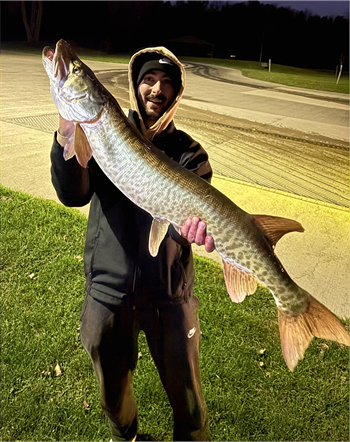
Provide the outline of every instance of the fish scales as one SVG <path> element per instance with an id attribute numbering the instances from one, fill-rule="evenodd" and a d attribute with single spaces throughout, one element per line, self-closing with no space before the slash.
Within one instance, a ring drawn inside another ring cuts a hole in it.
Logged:
<path id="1" fill-rule="evenodd" d="M 274 246 L 285 233 L 304 230 L 296 221 L 262 215 L 249 215 L 210 184 L 170 159 L 156 148 L 129 122 L 117 102 L 95 77 L 93 73 L 78 57 L 67 42 L 60 40 L 56 46 L 56 51 L 46 47 L 43 51 L 43 63 L 50 80 L 51 95 L 61 115 L 76 124 L 74 147 L 79 162 L 85 167 L 92 154 L 107 177 L 131 200 L 154 217 L 150 237 L 156 244 L 150 243 L 150 251 L 154 257 L 166 230 L 158 228 L 159 222 L 169 222 L 179 229 L 187 218 L 197 216 L 207 223 L 207 232 L 214 237 L 216 249 L 222 258 L 226 285 L 231 299 L 235 302 L 241 302 L 247 294 L 252 294 L 256 287 L 256 278 L 271 291 L 278 308 L 282 351 L 288 367 L 292 372 L 314 336 L 334 340 L 350 346 L 349 335 L 338 319 L 331 312 L 291 279 L 274 252 Z M 65 151 L 73 144 L 68 141 Z"/>
<path id="2" fill-rule="evenodd" d="M 136 204 L 157 218 L 168 220 L 179 228 L 186 219 L 197 215 L 207 223 L 208 234 L 213 235 L 219 253 L 223 258 L 233 263 L 238 263 L 248 270 L 251 266 L 253 272 L 263 284 L 272 283 L 271 268 L 268 281 L 266 277 L 267 273 L 264 269 L 264 265 L 259 258 L 260 254 L 254 245 L 266 247 L 265 240 L 260 231 L 254 224 L 251 216 L 236 206 L 232 207 L 232 202 L 204 180 L 168 159 L 164 154 L 147 150 L 140 142 L 130 150 L 131 130 L 127 124 L 121 129 L 118 135 L 109 133 L 109 137 L 113 137 L 109 144 L 118 150 L 118 161 L 110 162 L 111 155 L 105 144 L 98 142 L 107 138 L 104 134 L 107 128 L 113 126 L 113 121 L 107 111 L 99 123 L 82 125 L 89 141 L 95 146 L 95 159 L 103 170 L 108 170 L 107 174 L 113 183 Z M 274 271 L 273 286 L 278 283 L 280 273 Z M 241 225 L 248 227 L 242 231 Z M 194 185 L 197 181 L 201 185 Z"/>

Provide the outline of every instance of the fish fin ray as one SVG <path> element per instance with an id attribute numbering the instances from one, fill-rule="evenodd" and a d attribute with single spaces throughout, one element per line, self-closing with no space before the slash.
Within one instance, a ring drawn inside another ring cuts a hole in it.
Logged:
<path id="1" fill-rule="evenodd" d="M 290 371 L 294 371 L 299 360 L 303 359 L 306 350 L 314 337 L 335 341 L 350 346 L 350 337 L 348 332 L 335 315 L 326 307 L 310 295 L 309 305 L 305 313 L 294 316 L 287 315 L 278 309 L 279 317 L 279 326 L 283 356 Z"/>
<path id="2" fill-rule="evenodd" d="M 242 302 L 246 296 L 252 294 L 256 291 L 257 285 L 257 280 L 253 274 L 243 269 L 233 265 L 224 260 L 222 260 L 226 286 L 230 297 L 233 302 L 238 303 Z"/>
<path id="3" fill-rule="evenodd" d="M 279 322 L 280 336 L 283 356 L 289 370 L 293 372 L 299 360 L 303 359 L 305 352 L 313 338 L 313 336 L 302 315 L 293 316 L 287 315 L 280 310 L 278 310 Z"/>
<path id="4" fill-rule="evenodd" d="M 168 230 L 168 228 L 170 224 L 168 221 L 155 218 L 154 218 L 151 226 L 149 238 L 149 251 L 152 257 L 156 257 L 157 256 L 160 245 L 164 238 Z"/>
<path id="5" fill-rule="evenodd" d="M 274 247 L 281 237 L 288 233 L 296 231 L 299 232 L 304 232 L 304 229 L 300 223 L 294 220 L 286 218 L 266 215 L 252 215 L 257 224 L 258 224 Z"/>
<path id="6" fill-rule="evenodd" d="M 310 296 L 310 302 L 308 312 L 308 322 L 311 330 L 314 336 L 320 338 L 335 341 L 345 345 L 350 346 L 350 336 L 348 332 L 337 317 L 330 310 L 317 300 Z"/>
<path id="7" fill-rule="evenodd" d="M 88 140 L 81 126 L 77 123 L 75 126 L 74 139 L 74 144 L 75 152 L 77 159 L 79 163 L 82 167 L 87 168 L 88 161 L 91 159 L 93 153 Z"/>

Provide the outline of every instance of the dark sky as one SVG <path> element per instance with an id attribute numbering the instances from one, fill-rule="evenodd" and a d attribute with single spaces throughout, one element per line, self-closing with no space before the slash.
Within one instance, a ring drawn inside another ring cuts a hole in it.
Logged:
<path id="1" fill-rule="evenodd" d="M 319 0 L 311 1 L 293 0 L 295 1 L 275 0 L 260 1 L 260 3 L 267 3 L 276 5 L 281 6 L 289 7 L 298 10 L 303 11 L 307 10 L 314 14 L 321 16 L 342 16 L 348 18 L 349 16 L 349 1 L 345 0 L 339 1 Z"/>
<path id="2" fill-rule="evenodd" d="M 335 16 L 339 15 L 348 18 L 349 16 L 349 0 L 259 0 L 260 3 L 271 4 L 278 6 L 284 6 L 301 11 L 309 10 L 312 13 L 320 15 L 321 17 L 325 15 L 331 16 Z M 245 3 L 245 0 L 219 0 L 218 3 L 225 4 L 226 2 L 231 4 L 236 3 Z M 18 9 L 20 4 L 20 0 L 10 0 L 10 8 L 14 9 Z M 209 0 L 215 4 L 217 2 L 214 0 Z M 170 0 L 173 4 L 177 0 Z"/>

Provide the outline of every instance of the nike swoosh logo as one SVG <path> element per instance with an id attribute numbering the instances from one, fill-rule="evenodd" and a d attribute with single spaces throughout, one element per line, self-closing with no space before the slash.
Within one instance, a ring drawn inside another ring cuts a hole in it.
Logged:
<path id="1" fill-rule="evenodd" d="M 159 63 L 162 64 L 166 64 L 173 65 L 173 64 L 170 60 L 164 59 L 159 59 Z"/>
<path id="2" fill-rule="evenodd" d="M 191 329 L 190 329 L 187 336 L 188 338 L 192 338 L 194 335 L 196 331 L 196 327 L 195 327 Z"/>

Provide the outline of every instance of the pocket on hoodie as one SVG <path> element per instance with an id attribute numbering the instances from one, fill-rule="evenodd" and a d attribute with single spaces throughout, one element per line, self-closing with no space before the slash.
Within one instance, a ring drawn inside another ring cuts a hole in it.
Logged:
<path id="1" fill-rule="evenodd" d="M 171 292 L 170 296 L 174 299 L 178 299 L 185 302 L 188 298 L 188 284 L 186 272 L 183 264 L 180 259 L 177 259 L 171 267 L 171 280 L 170 282 Z"/>

